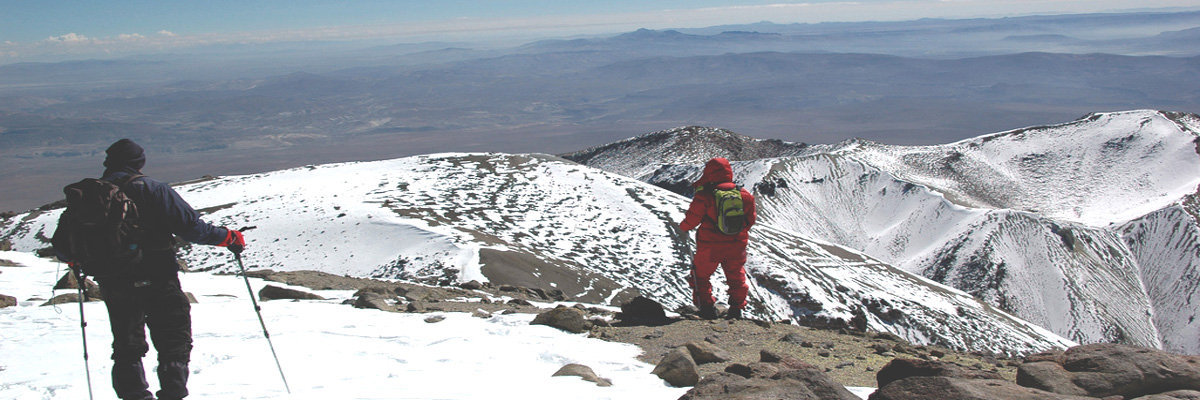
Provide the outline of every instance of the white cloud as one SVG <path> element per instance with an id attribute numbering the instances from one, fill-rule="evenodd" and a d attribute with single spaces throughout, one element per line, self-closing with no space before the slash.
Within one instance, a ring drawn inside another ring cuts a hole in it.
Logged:
<path id="1" fill-rule="evenodd" d="M 145 36 L 140 34 L 134 33 L 132 34 L 119 34 L 116 38 L 120 41 L 133 41 L 145 39 Z"/>
<path id="2" fill-rule="evenodd" d="M 167 37 L 175 37 L 178 36 L 174 33 L 170 31 L 166 30 L 161 30 L 156 33 L 158 36 Z"/>
<path id="3" fill-rule="evenodd" d="M 89 42 L 92 40 L 86 36 L 75 33 L 68 33 L 63 35 L 57 36 L 52 36 L 46 39 L 47 42 L 58 43 L 82 43 Z"/>

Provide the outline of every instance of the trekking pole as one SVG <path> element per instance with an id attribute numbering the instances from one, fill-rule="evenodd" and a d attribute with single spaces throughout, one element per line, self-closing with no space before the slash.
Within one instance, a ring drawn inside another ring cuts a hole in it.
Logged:
<path id="1" fill-rule="evenodd" d="M 75 275 L 79 298 L 78 296 L 81 320 L 81 329 L 83 349 L 83 356 L 85 367 L 89 399 L 94 399 L 93 390 L 91 382 L 89 359 L 86 336 L 86 320 L 84 316 L 84 303 L 86 298 L 84 288 L 84 276 L 81 270 L 72 267 L 70 268 Z"/>
<path id="2" fill-rule="evenodd" d="M 261 309 L 256 300 L 242 261 L 241 254 L 243 247 L 235 244 L 227 247 L 234 254 L 247 288 L 255 311 L 271 351 L 287 393 L 291 395 L 290 387 L 287 382 L 286 377 L 282 369 L 281 364 L 269 335 L 269 334 L 261 313 Z M 246 227 L 239 230 L 245 232 L 255 227 Z"/>

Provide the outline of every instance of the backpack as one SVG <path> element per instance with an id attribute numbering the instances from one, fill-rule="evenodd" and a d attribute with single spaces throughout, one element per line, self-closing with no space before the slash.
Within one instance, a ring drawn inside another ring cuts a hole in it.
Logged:
<path id="1" fill-rule="evenodd" d="M 142 259 L 141 240 L 145 234 L 136 205 L 122 190 L 123 186 L 142 175 L 132 175 L 116 183 L 100 179 L 89 178 L 63 187 L 68 205 L 60 217 L 58 226 L 52 241 L 55 251 L 78 266 L 85 275 L 96 276 L 127 275 Z"/>
<path id="2" fill-rule="evenodd" d="M 719 231 L 726 235 L 738 235 L 745 229 L 747 222 L 740 187 L 725 190 L 714 187 L 713 196 L 715 200 L 717 217 L 716 224 Z"/>

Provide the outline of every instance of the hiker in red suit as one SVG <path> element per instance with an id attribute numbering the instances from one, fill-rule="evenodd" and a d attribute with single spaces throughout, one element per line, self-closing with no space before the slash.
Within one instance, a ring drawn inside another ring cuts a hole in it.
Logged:
<path id="1" fill-rule="evenodd" d="M 680 228 L 685 231 L 699 227 L 696 240 L 697 248 L 692 271 L 688 278 L 689 283 L 693 290 L 693 303 L 700 311 L 699 316 L 708 319 L 716 318 L 715 301 L 710 280 L 719 265 L 723 269 L 729 289 L 729 308 L 726 318 L 739 318 L 747 302 L 748 288 L 744 266 L 747 258 L 748 231 L 755 222 L 755 206 L 754 197 L 744 189 L 739 189 L 745 213 L 745 226 L 740 232 L 732 235 L 721 232 L 717 226 L 718 217 L 714 189 L 729 190 L 737 188 L 733 181 L 733 174 L 728 159 L 717 157 L 707 162 L 702 177 L 693 184 L 695 194 Z"/>

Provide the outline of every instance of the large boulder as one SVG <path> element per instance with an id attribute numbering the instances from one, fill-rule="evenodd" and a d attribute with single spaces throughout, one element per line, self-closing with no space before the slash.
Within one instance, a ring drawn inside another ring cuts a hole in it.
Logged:
<path id="1" fill-rule="evenodd" d="M 1097 397 L 1122 396 L 1126 398 L 1133 398 L 1180 390 L 1200 391 L 1200 357 L 1177 355 L 1158 350 L 1136 346 L 1104 343 L 1079 346 L 1069 349 L 1063 353 L 1042 354 L 1031 357 L 1018 369 L 1017 384 L 1066 395 L 1084 395 Z"/>
<path id="2" fill-rule="evenodd" d="M 259 296 L 260 300 L 264 301 L 285 299 L 296 300 L 325 300 L 322 296 L 298 290 L 280 287 L 272 285 L 265 285 L 259 292 Z"/>
<path id="3" fill-rule="evenodd" d="M 970 368 L 947 362 L 901 358 L 897 358 L 885 365 L 876 375 L 878 387 L 882 388 L 893 382 L 911 377 L 932 377 L 930 376 L 973 379 L 1004 379 L 998 374 L 993 372 Z"/>
<path id="4" fill-rule="evenodd" d="M 868 400 L 918 400 L 941 399 L 970 400 L 994 400 L 998 399 L 1013 400 L 1098 400 L 1092 397 L 1064 395 L 1021 386 L 1009 381 L 994 379 L 979 379 L 939 376 L 912 376 L 892 382 L 880 388 L 870 396 Z"/>
<path id="5" fill-rule="evenodd" d="M 0 294 L 0 308 L 5 308 L 15 306 L 19 303 L 15 297 Z"/>
<path id="6" fill-rule="evenodd" d="M 726 362 L 732 359 L 732 356 L 726 351 L 710 343 L 703 341 L 694 341 L 686 344 L 685 346 L 695 362 L 699 364 Z"/>
<path id="7" fill-rule="evenodd" d="M 557 328 L 566 331 L 574 333 L 581 333 L 589 331 L 594 324 L 587 320 L 583 312 L 575 308 L 559 307 L 538 314 L 530 325 L 545 325 Z"/>
<path id="8" fill-rule="evenodd" d="M 630 301 L 621 305 L 621 312 L 617 317 L 623 324 L 632 325 L 657 325 L 669 322 L 669 320 L 666 316 L 663 306 L 659 303 L 643 296 L 637 296 Z"/>
<path id="9" fill-rule="evenodd" d="M 667 353 L 660 361 L 652 372 L 661 378 L 669 384 L 676 387 L 686 387 L 696 385 L 700 378 L 695 361 L 691 357 L 689 353 L 681 348 L 677 348 Z"/>

